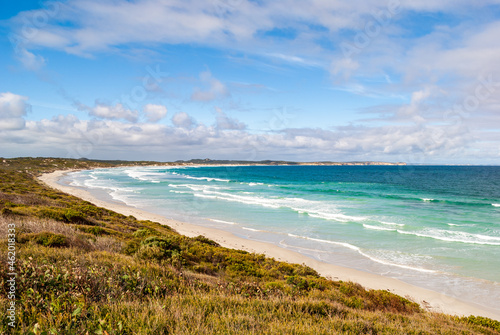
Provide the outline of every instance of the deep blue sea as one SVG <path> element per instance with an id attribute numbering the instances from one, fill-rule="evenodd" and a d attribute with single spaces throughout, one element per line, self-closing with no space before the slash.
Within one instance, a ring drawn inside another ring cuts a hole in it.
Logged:
<path id="1" fill-rule="evenodd" d="M 88 189 L 98 195 L 174 219 L 226 230 L 242 237 L 273 243 L 323 261 L 395 278 L 498 310 L 500 298 L 500 167 L 456 166 L 237 166 L 205 167 L 130 167 L 84 171 L 69 174 L 61 182 Z"/>

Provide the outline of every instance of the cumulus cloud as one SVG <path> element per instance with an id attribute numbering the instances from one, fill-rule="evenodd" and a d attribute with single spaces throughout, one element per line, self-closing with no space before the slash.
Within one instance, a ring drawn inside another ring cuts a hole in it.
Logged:
<path id="1" fill-rule="evenodd" d="M 74 104 L 79 110 L 88 112 L 89 115 L 102 119 L 115 120 L 120 120 L 118 119 L 126 120 L 130 122 L 137 122 L 139 117 L 139 112 L 134 110 L 130 110 L 126 108 L 123 104 L 119 103 L 112 105 L 97 101 L 96 102 L 94 107 L 88 106 L 77 101 L 75 101 Z"/>
<path id="2" fill-rule="evenodd" d="M 94 107 L 90 109 L 90 115 L 105 119 L 124 119 L 131 122 L 136 122 L 138 119 L 138 112 L 129 110 L 124 107 L 120 102 L 113 106 L 99 103 Z"/>
<path id="3" fill-rule="evenodd" d="M 28 97 L 23 96 L 14 94 L 9 92 L 0 93 L 0 129 L 5 130 L 16 130 L 21 129 L 25 127 L 25 121 L 24 117 L 31 111 L 31 105 L 27 103 Z"/>
<path id="4" fill-rule="evenodd" d="M 150 122 L 157 122 L 166 116 L 167 112 L 167 108 L 162 105 L 148 104 L 143 107 L 143 112 L 145 115 L 146 119 Z"/>
<path id="5" fill-rule="evenodd" d="M 246 124 L 237 120 L 233 118 L 228 117 L 220 108 L 216 107 L 216 128 L 222 130 L 241 130 L 246 129 Z"/>
<path id="6" fill-rule="evenodd" d="M 212 76 L 211 71 L 205 71 L 200 74 L 200 82 L 205 86 L 202 88 L 197 87 L 191 96 L 191 100 L 196 101 L 207 102 L 215 100 L 215 99 L 227 97 L 229 93 L 225 85 L 221 82 Z"/>
<path id="7" fill-rule="evenodd" d="M 185 129 L 189 129 L 196 125 L 197 124 L 196 120 L 184 112 L 179 112 L 175 114 L 174 114 L 171 120 L 173 124 L 177 127 Z"/>
<path id="8" fill-rule="evenodd" d="M 104 119 L 100 120 L 80 120 L 74 115 L 58 116 L 48 120 L 28 121 L 25 128 L 0 132 L 0 140 L 17 155 L 37 155 L 47 147 L 65 157 L 92 157 L 99 158 L 167 160 L 188 159 L 197 156 L 208 156 L 215 158 L 248 159 L 263 159 L 320 160 L 376 160 L 403 161 L 411 163 L 424 163 L 449 161 L 455 159 L 460 163 L 477 155 L 477 143 L 492 143 L 488 146 L 493 162 L 498 156 L 498 148 L 493 145 L 499 139 L 492 135 L 484 136 L 463 124 L 442 125 L 368 126 L 348 126 L 327 130 L 319 128 L 291 128 L 265 133 L 255 134 L 241 127 L 221 127 L 217 123 L 213 126 L 200 125 L 186 113 L 182 112 L 172 116 L 172 125 L 139 122 L 133 124 L 124 121 Z"/>

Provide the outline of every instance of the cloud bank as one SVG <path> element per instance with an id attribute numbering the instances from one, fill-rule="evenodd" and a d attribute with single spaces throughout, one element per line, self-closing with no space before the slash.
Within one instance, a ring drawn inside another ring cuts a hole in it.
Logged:
<path id="1" fill-rule="evenodd" d="M 380 99 L 390 95 L 403 97 L 400 105 L 375 105 L 359 112 L 361 117 L 342 127 L 295 128 L 249 129 L 246 122 L 236 119 L 228 109 L 216 109 L 213 123 L 206 126 L 180 108 L 167 120 L 167 108 L 160 104 L 147 103 L 132 110 L 120 103 L 108 104 L 96 100 L 95 106 L 78 105 L 78 109 L 87 113 L 91 120 L 81 120 L 74 115 L 58 116 L 49 120 L 25 121 L 30 108 L 26 97 L 6 92 L 0 95 L 0 125 L 3 141 L 19 149 L 26 143 L 37 145 L 35 139 L 45 139 L 40 146 L 60 148 L 91 143 L 91 154 L 104 156 L 106 152 L 122 159 L 124 151 L 147 155 L 149 160 L 158 151 L 165 157 L 174 158 L 178 155 L 223 157 L 240 158 L 248 154 L 262 159 L 273 158 L 301 157 L 305 160 L 377 159 L 420 162 L 500 162 L 500 93 L 500 41 L 497 36 L 500 29 L 500 22 L 494 14 L 498 12 L 500 0 L 460 1 L 397 1 L 375 0 L 368 2 L 345 1 L 289 0 L 280 1 L 220 0 L 201 1 L 187 0 L 148 0 L 126 1 L 70 0 L 63 2 L 52 2 L 42 9 L 24 12 L 9 20 L 16 57 L 28 69 L 37 71 L 48 63 L 41 54 L 44 49 L 93 59 L 102 55 L 126 55 L 135 51 L 174 45 L 193 45 L 243 54 L 246 59 L 274 71 L 281 66 L 324 71 L 332 89 L 365 98 Z M 230 86 L 208 70 L 201 72 L 186 100 L 205 105 L 231 99 Z M 408 22 L 418 25 L 419 29 L 412 28 Z M 314 113 L 313 107 L 304 113 Z"/>

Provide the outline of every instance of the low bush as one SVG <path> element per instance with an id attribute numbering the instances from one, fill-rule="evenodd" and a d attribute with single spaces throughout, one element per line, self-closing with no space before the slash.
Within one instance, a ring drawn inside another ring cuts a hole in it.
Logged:
<path id="1" fill-rule="evenodd" d="M 151 228 L 142 228 L 144 229 L 139 229 L 134 232 L 132 236 L 140 238 L 147 237 L 152 235 L 157 236 L 161 234 L 157 231 Z"/>
<path id="2" fill-rule="evenodd" d="M 494 320 L 493 320 L 489 318 L 478 316 L 472 316 L 474 315 L 467 317 L 462 317 L 461 320 L 469 324 L 483 326 L 488 328 L 493 329 L 500 333 L 500 321 Z"/>
<path id="3" fill-rule="evenodd" d="M 139 258 L 146 259 L 164 260 L 172 257 L 175 255 L 179 255 L 181 248 L 173 238 L 165 237 L 150 236 L 141 242 L 140 246 L 135 255 Z"/>
<path id="4" fill-rule="evenodd" d="M 42 245 L 48 247 L 68 247 L 68 242 L 66 236 L 60 234 L 56 234 L 49 232 L 43 232 L 39 233 L 34 233 L 22 234 L 18 236 L 18 243 L 25 243 L 29 241 L 33 241 L 37 244 Z"/>
<path id="5" fill-rule="evenodd" d="M 204 236 L 200 235 L 197 236 L 192 239 L 195 241 L 196 241 L 213 246 L 217 247 L 220 246 L 218 243 Z"/>

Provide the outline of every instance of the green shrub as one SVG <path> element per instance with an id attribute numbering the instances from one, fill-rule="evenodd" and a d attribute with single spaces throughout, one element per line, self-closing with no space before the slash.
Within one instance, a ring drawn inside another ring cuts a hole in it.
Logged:
<path id="1" fill-rule="evenodd" d="M 13 215 L 14 213 L 11 209 L 4 207 L 6 208 L 2 208 L 0 212 L 1 214 L 6 215 Z"/>
<path id="2" fill-rule="evenodd" d="M 216 242 L 204 236 L 200 235 L 199 235 L 195 237 L 194 236 L 193 240 L 206 244 L 217 247 L 221 246 Z"/>
<path id="3" fill-rule="evenodd" d="M 30 241 L 32 241 L 37 244 L 42 245 L 48 247 L 64 247 L 68 246 L 68 244 L 66 236 L 60 234 L 56 234 L 49 232 L 40 232 L 42 233 L 21 234 L 18 238 L 18 242 L 23 243 Z"/>
<path id="4" fill-rule="evenodd" d="M 281 282 L 266 282 L 264 286 L 265 291 L 268 292 L 272 293 L 281 292 L 285 291 L 285 287 L 283 283 Z"/>
<path id="5" fill-rule="evenodd" d="M 137 252 L 135 256 L 141 259 L 160 260 L 168 258 L 171 256 L 171 252 L 167 250 L 165 250 L 158 246 L 154 245 L 149 245 L 151 246 L 141 246 Z"/>
<path id="6" fill-rule="evenodd" d="M 52 220 L 67 222 L 67 220 L 65 214 L 65 210 L 61 208 L 47 207 L 43 207 L 39 209 L 37 213 L 39 217 L 43 218 L 54 219 Z"/>
<path id="7" fill-rule="evenodd" d="M 349 307 L 357 309 L 361 309 L 365 307 L 365 304 L 364 299 L 363 299 L 359 297 L 353 296 L 344 300 L 345 305 Z"/>
<path id="8" fill-rule="evenodd" d="M 134 235 L 132 236 L 141 238 L 143 237 L 147 237 L 152 235 L 156 236 L 160 235 L 159 232 L 151 228 L 145 228 L 137 230 L 132 234 Z"/>
<path id="9" fill-rule="evenodd" d="M 420 308 L 418 304 L 410 301 L 400 296 L 395 295 L 387 291 L 383 290 L 371 290 L 367 291 L 366 295 L 368 299 L 364 299 L 370 309 L 382 309 L 392 311 L 392 312 L 409 313 L 419 312 Z"/>
<path id="10" fill-rule="evenodd" d="M 301 310 L 301 312 L 312 315 L 326 316 L 330 316 L 334 314 L 338 314 L 336 312 L 336 308 L 331 304 L 327 303 L 324 301 L 317 301 L 311 300 L 313 301 L 308 301 L 302 302 L 299 306 Z"/>
<path id="11" fill-rule="evenodd" d="M 79 225 L 75 227 L 81 231 L 87 233 L 97 236 L 105 235 L 109 235 L 109 232 L 105 229 L 101 227 L 97 226 L 91 226 Z"/>
<path id="12" fill-rule="evenodd" d="M 99 217 L 101 214 L 101 209 L 91 204 L 86 204 L 88 205 L 79 205 L 74 208 L 75 211 L 82 213 L 86 216 L 90 216 Z"/>
<path id="13" fill-rule="evenodd" d="M 126 242 L 121 252 L 127 255 L 132 255 L 136 253 L 140 247 L 140 242 L 136 240 L 132 240 L 127 242 Z"/>
<path id="14" fill-rule="evenodd" d="M 179 243 L 176 239 L 168 237 L 150 236 L 141 242 L 142 247 L 143 246 L 157 246 L 163 249 L 168 250 L 175 250 L 180 251 L 180 248 Z"/>
<path id="15" fill-rule="evenodd" d="M 67 209 L 64 215 L 64 216 L 67 221 L 73 223 L 85 222 L 87 221 L 84 214 L 78 211 L 71 209 Z"/>
<path id="16" fill-rule="evenodd" d="M 287 276 L 286 279 L 286 283 L 301 290 L 307 290 L 309 287 L 309 283 L 307 279 L 303 277 L 297 276 Z"/>
<path id="17" fill-rule="evenodd" d="M 278 265 L 278 270 L 285 275 L 290 276 L 292 276 L 294 273 L 295 268 L 292 264 L 283 262 Z"/>
<path id="18" fill-rule="evenodd" d="M 141 242 L 140 248 L 136 253 L 136 257 L 143 259 L 152 259 L 161 260 L 165 259 L 170 258 L 175 255 L 179 255 L 181 249 L 177 242 L 170 238 L 166 237 L 150 236 Z"/>
<path id="19" fill-rule="evenodd" d="M 203 263 L 195 265 L 192 269 L 196 272 L 205 274 L 210 275 L 215 275 L 218 273 L 217 268 L 213 265 L 209 263 L 203 262 Z"/>
<path id="20" fill-rule="evenodd" d="M 500 332 L 500 321 L 499 321 L 484 317 L 471 315 L 472 316 L 460 318 L 463 322 L 464 321 L 469 324 L 478 325 L 493 329 L 499 332 Z"/>

